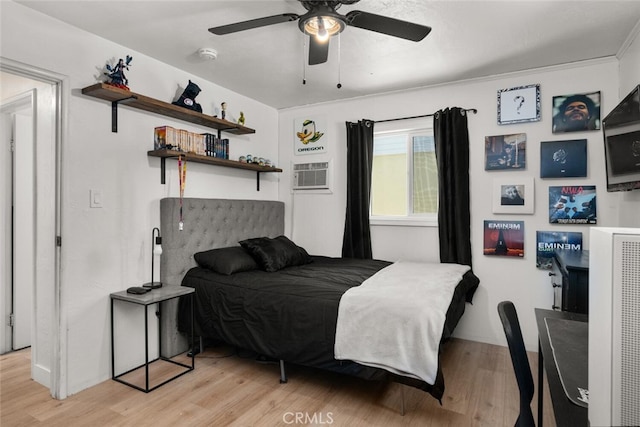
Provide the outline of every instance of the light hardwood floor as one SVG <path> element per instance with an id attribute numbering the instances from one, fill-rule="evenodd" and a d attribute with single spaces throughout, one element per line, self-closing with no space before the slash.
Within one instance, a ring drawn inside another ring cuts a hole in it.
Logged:
<path id="1" fill-rule="evenodd" d="M 0 423 L 1 427 L 30 426 L 293 426 L 302 425 L 335 426 L 514 426 L 518 410 L 518 391 L 507 347 L 497 346 L 452 338 L 446 345 L 442 361 L 446 389 L 442 404 L 424 392 L 403 385 L 374 383 L 350 377 L 294 366 L 287 366 L 288 384 L 279 384 L 279 365 L 258 363 L 251 357 L 243 357 L 227 347 L 212 348 L 197 356 L 195 370 L 147 394 L 111 380 L 106 381 L 60 401 L 51 398 L 47 389 L 29 379 L 30 353 L 29 349 L 0 356 Z M 548 395 L 548 387 L 545 383 L 544 426 L 555 426 Z M 529 353 L 532 375 L 537 379 L 537 354 Z M 532 407 L 535 417 L 538 397 L 534 396 Z M 406 412 L 402 416 L 402 401 Z"/>

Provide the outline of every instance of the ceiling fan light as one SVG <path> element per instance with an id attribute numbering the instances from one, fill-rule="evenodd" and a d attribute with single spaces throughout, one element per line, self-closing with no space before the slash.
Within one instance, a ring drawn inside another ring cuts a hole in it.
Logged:
<path id="1" fill-rule="evenodd" d="M 334 17 L 328 16 L 316 16 L 306 20 L 304 24 L 304 33 L 314 36 L 320 41 L 325 41 L 332 36 L 342 31 L 345 26 L 344 22 Z"/>

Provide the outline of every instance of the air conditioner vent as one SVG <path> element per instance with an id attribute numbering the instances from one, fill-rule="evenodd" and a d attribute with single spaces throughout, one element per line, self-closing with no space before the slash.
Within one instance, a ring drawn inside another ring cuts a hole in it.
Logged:
<path id="1" fill-rule="evenodd" d="M 318 162 L 314 163 L 299 163 L 293 165 L 293 180 L 292 187 L 294 191 L 307 190 L 326 190 L 330 189 L 329 180 L 330 182 L 330 162 Z"/>

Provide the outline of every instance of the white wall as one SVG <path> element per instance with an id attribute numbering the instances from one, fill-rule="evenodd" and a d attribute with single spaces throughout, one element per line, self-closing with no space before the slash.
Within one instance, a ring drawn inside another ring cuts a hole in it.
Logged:
<path id="1" fill-rule="evenodd" d="M 230 158 L 249 153 L 272 159 L 279 165 L 277 142 L 278 114 L 276 110 L 119 45 L 107 41 L 11 2 L 2 2 L 0 46 L 3 57 L 68 76 L 70 91 L 66 108 L 67 127 L 62 146 L 62 254 L 61 279 L 63 340 L 68 344 L 63 350 L 63 397 L 110 378 L 109 294 L 150 280 L 150 263 L 151 229 L 159 224 L 159 201 L 162 197 L 179 195 L 176 162 L 167 161 L 167 185 L 160 185 L 160 161 L 145 154 L 153 145 L 153 130 L 155 126 L 168 125 L 199 132 L 212 130 L 136 110 L 119 107 L 119 133 L 111 133 L 111 107 L 108 102 L 81 95 L 80 89 L 96 82 L 106 62 L 130 54 L 134 58 L 128 76 L 132 91 L 169 102 L 174 99 L 178 86 L 184 87 L 191 78 L 203 89 L 197 100 L 209 115 L 222 100 L 245 111 L 248 126 L 257 130 L 255 135 L 231 136 Z M 185 197 L 210 197 L 278 200 L 278 174 L 261 174 L 261 192 L 256 192 L 256 174 L 245 171 L 189 163 Z M 89 209 L 89 189 L 100 189 L 103 195 L 103 208 Z"/>
<path id="2" fill-rule="evenodd" d="M 639 21 L 631 35 L 630 35 L 628 44 L 623 50 L 620 55 L 619 68 L 620 83 L 619 96 L 620 101 L 633 89 L 640 84 L 640 23 Z M 619 226 L 624 227 L 640 227 L 640 216 L 637 211 L 640 206 L 640 191 L 635 191 L 618 194 L 620 202 Z"/>
<path id="3" fill-rule="evenodd" d="M 580 231 L 588 249 L 588 225 L 557 226 L 548 223 L 548 186 L 553 185 L 596 185 L 598 201 L 598 226 L 618 225 L 618 196 L 605 192 L 605 173 L 603 140 L 601 131 L 580 132 L 564 135 L 554 135 L 551 130 L 552 96 L 601 91 L 603 111 L 609 111 L 618 101 L 618 61 L 613 58 L 571 65 L 511 74 L 492 78 L 413 90 L 281 111 L 280 118 L 280 160 L 285 166 L 296 157 L 304 157 L 306 161 L 334 160 L 334 193 L 330 195 L 290 195 L 288 169 L 281 181 L 281 197 L 286 203 L 289 214 L 288 229 L 293 229 L 293 240 L 315 254 L 335 256 L 340 255 L 344 223 L 346 172 L 346 135 L 344 122 L 365 118 L 376 120 L 433 113 L 439 109 L 455 106 L 478 109 L 478 114 L 469 116 L 471 193 L 472 251 L 474 270 L 481 280 L 480 287 L 456 331 L 458 337 L 484 342 L 504 344 L 504 334 L 497 315 L 496 305 L 503 300 L 512 300 L 518 308 L 527 347 L 531 350 L 537 350 L 537 333 L 534 314 L 534 307 L 551 308 L 552 292 L 547 272 L 535 268 L 535 231 Z M 374 227 L 372 231 L 374 257 L 395 260 L 403 258 L 438 261 L 438 237 L 436 228 L 402 227 Z M 539 179 L 540 140 L 588 139 L 588 177 L 583 179 Z M 502 126 L 497 124 L 497 90 L 537 83 L 541 84 L 542 121 Z M 535 215 L 496 215 L 492 213 L 491 191 L 493 179 L 510 175 L 535 177 Z M 484 136 L 523 132 L 527 134 L 527 167 L 525 171 L 484 171 Z M 525 259 L 483 256 L 483 220 L 525 220 Z M 293 121 L 303 116 L 309 118 L 320 116 L 326 117 L 329 152 L 323 155 L 293 156 Z"/>

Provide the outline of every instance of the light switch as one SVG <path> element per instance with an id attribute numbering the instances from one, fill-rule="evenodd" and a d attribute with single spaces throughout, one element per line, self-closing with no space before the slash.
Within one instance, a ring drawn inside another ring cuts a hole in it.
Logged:
<path id="1" fill-rule="evenodd" d="M 103 206 L 103 201 L 102 190 L 92 189 L 90 191 L 90 208 L 102 208 Z"/>

